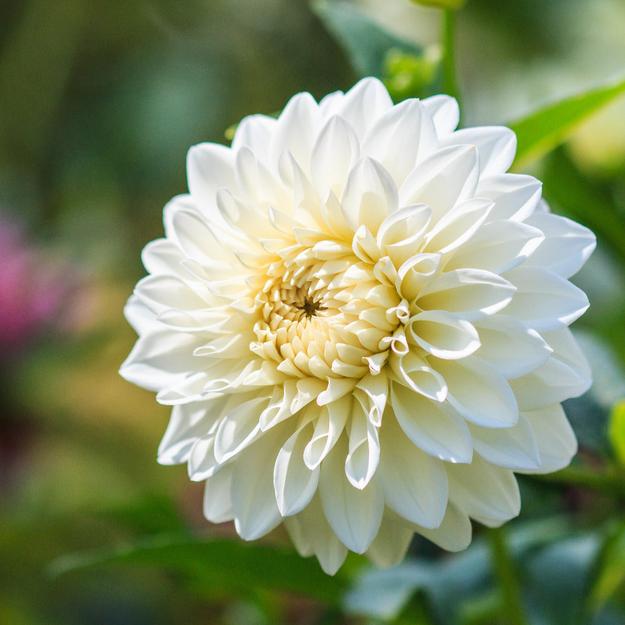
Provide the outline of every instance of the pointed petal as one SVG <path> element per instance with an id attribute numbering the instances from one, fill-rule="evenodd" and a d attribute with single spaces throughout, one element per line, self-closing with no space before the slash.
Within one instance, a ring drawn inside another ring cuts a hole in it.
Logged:
<path id="1" fill-rule="evenodd" d="M 474 447 L 477 453 L 490 463 L 505 468 L 516 470 L 533 470 L 539 467 L 541 462 L 537 443 L 528 420 L 521 414 L 516 425 L 510 428 L 501 429 L 485 428 L 473 425 L 470 426 Z"/>
<path id="2" fill-rule="evenodd" d="M 520 496 L 517 482 L 512 471 L 493 466 L 476 455 L 470 465 L 447 465 L 450 501 L 462 511 L 486 526 L 496 527 L 518 515 L 520 510 Z"/>
<path id="3" fill-rule="evenodd" d="M 313 425 L 309 420 L 304 426 L 297 429 L 280 449 L 275 462 L 273 476 L 276 501 L 282 517 L 296 514 L 307 506 L 316 492 L 319 479 L 319 467 L 311 471 L 304 462 L 303 453 L 312 431 Z"/>
<path id="4" fill-rule="evenodd" d="M 475 127 L 458 130 L 442 140 L 441 145 L 474 145 L 478 151 L 481 176 L 485 177 L 506 172 L 513 162 L 517 145 L 515 133 L 504 126 L 490 126 L 486 127 Z"/>
<path id="5" fill-rule="evenodd" d="M 406 437 L 389 413 L 382 430 L 382 455 L 380 463 L 380 477 L 386 505 L 406 520 L 425 527 L 434 528 L 439 526 L 444 516 L 447 505 L 447 475 L 440 461 L 420 451 Z"/>
<path id="6" fill-rule="evenodd" d="M 297 515 L 285 518 L 285 524 L 289 534 L 299 553 L 304 556 L 315 554 L 324 572 L 329 575 L 334 575 L 343 563 L 347 555 L 347 549 L 339 540 L 330 527 L 325 516 L 318 496 L 312 500 L 309 506 Z"/>
<path id="7" fill-rule="evenodd" d="M 422 100 L 423 106 L 432 119 L 438 136 L 441 139 L 455 130 L 459 122 L 460 113 L 457 101 L 452 97 L 445 95 L 436 95 Z"/>
<path id="8" fill-rule="evenodd" d="M 577 452 L 577 441 L 574 433 L 561 406 L 556 404 L 540 409 L 522 413 L 531 426 L 537 444 L 540 457 L 540 468 L 534 471 L 526 471 L 533 473 L 547 473 L 560 470 L 569 465 L 573 457 Z"/>
<path id="9" fill-rule="evenodd" d="M 429 455 L 444 461 L 466 463 L 471 461 L 473 449 L 471 437 L 467 426 L 463 419 L 454 411 L 443 404 L 431 401 L 398 384 L 392 384 L 392 401 L 393 411 L 401 428 L 409 439 L 419 448 Z"/>
<path id="10" fill-rule="evenodd" d="M 558 275 L 540 268 L 521 266 L 507 273 L 506 277 L 517 289 L 513 299 L 506 309 L 506 314 L 514 317 L 538 331 L 545 331 L 557 329 L 569 325 L 584 313 L 589 306 L 588 298 L 583 291 Z"/>
<path id="11" fill-rule="evenodd" d="M 414 530 L 407 524 L 397 519 L 391 518 L 387 516 L 383 520 L 379 531 L 375 539 L 370 546 L 366 554 L 375 565 L 382 568 L 388 568 L 399 564 L 405 556 L 414 535 Z"/>
<path id="12" fill-rule="evenodd" d="M 464 418 L 478 425 L 487 427 L 500 428 L 510 427 L 517 422 L 519 409 L 513 392 L 504 376 L 495 369 L 475 356 L 471 356 L 460 360 L 453 361 L 430 358 L 430 361 L 445 379 L 449 387 L 448 401 Z"/>
<path id="13" fill-rule="evenodd" d="M 589 229 L 567 218 L 547 213 L 536 213 L 526 220 L 528 224 L 540 229 L 545 235 L 545 239 L 528 260 L 527 265 L 547 269 L 565 278 L 569 278 L 579 271 L 596 247 L 596 237 Z"/>
<path id="14" fill-rule="evenodd" d="M 421 203 L 426 204 L 432 208 L 434 221 L 438 221 L 446 213 L 458 202 L 468 197 L 473 196 L 479 173 L 477 150 L 470 146 L 453 146 L 440 149 L 417 165 L 406 178 L 399 192 L 400 202 L 402 206 Z"/>
<path id="15" fill-rule="evenodd" d="M 419 307 L 425 310 L 441 310 L 453 313 L 457 313 L 460 318 L 472 321 L 494 314 L 510 304 L 516 287 L 507 280 L 491 272 L 475 269 L 457 269 L 439 275 L 422 289 L 416 301 Z"/>
<path id="16" fill-rule="evenodd" d="M 203 513 L 206 519 L 213 523 L 221 523 L 232 520 L 233 516 L 231 498 L 232 464 L 222 468 L 212 476 L 207 479 L 205 485 L 203 503 Z"/>
<path id="17" fill-rule="evenodd" d="M 347 443 L 340 440 L 321 466 L 320 493 L 323 510 L 328 522 L 342 543 L 349 549 L 357 553 L 365 553 L 378 532 L 384 509 L 383 492 L 375 480 L 370 481 L 366 488 L 359 490 L 352 486 L 345 475 L 344 464 L 347 453 Z"/>

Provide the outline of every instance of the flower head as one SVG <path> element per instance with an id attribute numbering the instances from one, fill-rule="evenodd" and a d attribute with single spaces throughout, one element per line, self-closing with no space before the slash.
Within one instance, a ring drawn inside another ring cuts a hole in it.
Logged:
<path id="1" fill-rule="evenodd" d="M 283 522 L 301 554 L 316 555 L 325 571 L 335 572 L 349 550 L 366 554 L 381 566 L 401 560 L 415 531 L 448 550 L 464 549 L 471 540 L 470 518 L 494 527 L 519 514 L 519 492 L 513 472 L 549 472 L 567 465 L 576 449 L 576 440 L 558 402 L 586 391 L 591 380 L 588 368 L 567 326 L 588 308 L 587 297 L 567 279 L 581 267 L 596 245 L 589 230 L 549 212 L 541 201 L 541 184 L 531 176 L 506 173 L 515 154 L 515 136 L 506 127 L 456 129 L 459 108 L 452 98 L 440 96 L 393 105 L 381 82 L 367 78 L 346 93 L 333 93 L 318 103 L 306 92 L 291 99 L 278 119 L 257 115 L 242 120 L 230 148 L 206 143 L 191 148 L 188 158 L 189 194 L 174 198 L 165 208 L 165 238 L 149 243 L 142 257 L 150 275 L 139 282 L 125 312 L 141 337 L 121 370 L 127 379 L 156 392 L 158 401 L 174 407 L 159 453 L 160 463 L 188 463 L 190 479 L 205 482 L 204 515 L 213 522 L 232 520 L 243 539 L 257 539 Z"/>

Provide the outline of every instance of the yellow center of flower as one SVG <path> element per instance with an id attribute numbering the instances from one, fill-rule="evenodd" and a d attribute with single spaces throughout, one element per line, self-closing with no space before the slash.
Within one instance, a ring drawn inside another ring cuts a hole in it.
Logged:
<path id="1" fill-rule="evenodd" d="M 330 241 L 324 246 L 295 246 L 284 253 L 283 258 L 266 268 L 264 285 L 256 296 L 259 317 L 254 326 L 255 340 L 249 348 L 259 356 L 274 363 L 280 372 L 296 377 L 338 378 L 360 378 L 370 373 L 377 374 L 388 358 L 388 351 L 392 344 L 406 343 L 402 322 L 407 316 L 407 310 L 394 285 L 383 283 L 375 274 L 373 263 L 364 262 L 355 256 L 349 248 L 337 244 L 329 259 Z"/>

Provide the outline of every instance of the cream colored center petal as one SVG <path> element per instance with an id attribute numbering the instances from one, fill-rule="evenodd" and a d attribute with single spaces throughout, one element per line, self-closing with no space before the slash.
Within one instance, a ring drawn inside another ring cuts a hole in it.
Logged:
<path id="1" fill-rule="evenodd" d="M 250 349 L 259 356 L 276 364 L 278 371 L 296 377 L 338 378 L 360 378 L 370 373 L 379 373 L 399 332 L 404 337 L 402 322 L 407 317 L 396 289 L 379 281 L 374 274 L 373 266 L 360 260 L 350 253 L 328 260 L 319 260 L 310 248 L 296 247 L 282 259 L 267 267 L 264 286 L 256 296 L 258 307 L 258 319 L 254 326 L 256 340 L 250 344 Z"/>

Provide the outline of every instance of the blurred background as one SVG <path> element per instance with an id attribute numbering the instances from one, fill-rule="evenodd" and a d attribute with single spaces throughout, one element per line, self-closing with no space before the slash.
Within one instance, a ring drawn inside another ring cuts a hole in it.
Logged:
<path id="1" fill-rule="evenodd" d="M 464 555 L 448 556 L 418 539 L 411 549 L 412 559 L 395 571 L 373 572 L 362 558 L 352 557 L 336 579 L 325 578 L 315 562 L 294 556 L 279 530 L 258 546 L 232 541 L 230 527 L 210 527 L 201 518 L 201 485 L 188 483 L 185 467 L 165 468 L 156 464 L 156 449 L 169 414 L 151 395 L 124 382 L 116 372 L 135 339 L 122 316 L 123 303 L 142 274 L 139 250 L 162 232 L 161 208 L 170 197 L 186 190 L 185 157 L 188 146 L 204 140 L 226 142 L 228 128 L 245 114 L 278 112 L 291 94 L 305 89 L 317 96 L 349 86 L 364 72 L 382 75 L 397 100 L 426 92 L 438 63 L 439 13 L 401 0 L 323 1 L 311 5 L 303 0 L 140 0 L 135 2 L 3 0 L 0 13 L 0 625 L 172 625 L 179 622 L 230 625 L 369 623 L 496 624 L 524 625 L 506 612 L 510 571 L 489 556 L 491 546 L 508 548 L 528 624 L 625 624 L 625 477 L 625 287 L 625 98 L 616 99 L 578 128 L 564 144 L 524 170 L 540 175 L 554 210 L 572 216 L 598 232 L 599 248 L 576 281 L 590 294 L 591 310 L 577 326 L 577 334 L 593 366 L 596 383 L 591 393 L 566 405 L 582 445 L 575 467 L 555 478 L 523 480 L 523 515 L 501 533 L 489 535 L 476 527 L 477 542 Z M 470 0 L 457 17 L 458 70 L 465 124 L 507 122 L 561 97 L 625 74 L 625 4 L 620 0 Z"/>

